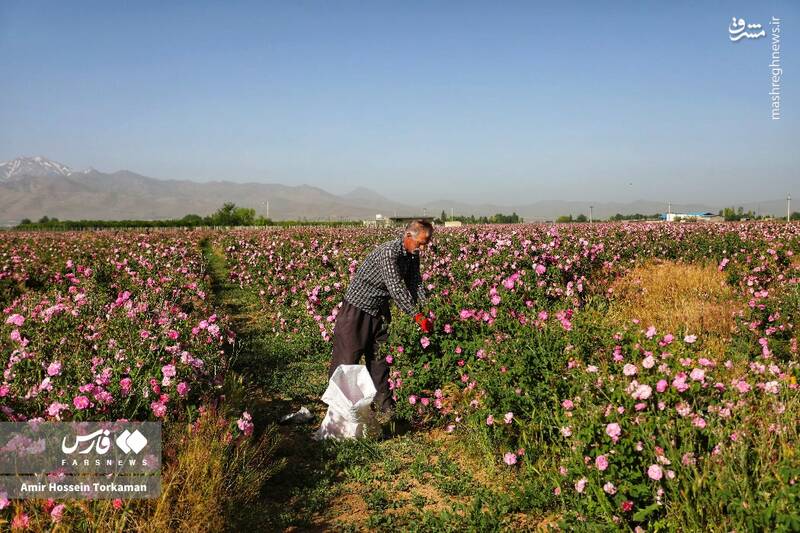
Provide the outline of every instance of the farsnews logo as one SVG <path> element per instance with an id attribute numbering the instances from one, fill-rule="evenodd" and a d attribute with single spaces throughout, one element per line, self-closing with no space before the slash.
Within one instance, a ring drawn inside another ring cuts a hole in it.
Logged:
<path id="1" fill-rule="evenodd" d="M 111 442 L 109 437 L 110 433 L 108 429 L 100 429 L 87 435 L 79 435 L 75 437 L 74 443 L 70 447 L 67 443 L 67 435 L 62 440 L 62 452 L 66 454 L 72 454 L 76 452 L 79 454 L 87 454 L 94 450 L 97 454 L 102 455 L 106 454 L 111 447 Z M 148 441 L 144 435 L 137 429 L 132 433 L 126 429 L 116 437 L 115 442 L 118 447 L 126 454 L 132 453 L 137 454 L 146 446 Z"/>
<path id="2" fill-rule="evenodd" d="M 761 24 L 746 24 L 745 20 L 741 18 L 733 17 L 728 29 L 730 40 L 736 42 L 744 38 L 751 39 L 755 39 L 766 36 L 766 33 Z M 744 31 L 746 30 L 761 30 L 759 31 Z"/>

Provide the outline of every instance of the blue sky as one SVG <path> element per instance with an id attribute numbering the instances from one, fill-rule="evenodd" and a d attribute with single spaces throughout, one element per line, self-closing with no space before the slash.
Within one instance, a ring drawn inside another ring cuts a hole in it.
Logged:
<path id="1" fill-rule="evenodd" d="M 362 185 L 402 201 L 443 198 L 474 202 L 523 203 L 554 199 L 596 201 L 647 199 L 723 203 L 782 198 L 790 191 L 800 198 L 798 134 L 800 8 L 796 2 L 306 2 L 47 2 L 6 0 L 0 4 L 0 71 L 4 72 L 0 106 L 0 161 L 23 155 L 43 155 L 77 168 L 93 166 L 103 171 L 127 169 L 154 177 L 312 184 L 340 194 Z M 782 120 L 770 120 L 770 37 L 731 43 L 727 29 L 733 15 L 768 27 L 771 16 L 781 17 Z"/>

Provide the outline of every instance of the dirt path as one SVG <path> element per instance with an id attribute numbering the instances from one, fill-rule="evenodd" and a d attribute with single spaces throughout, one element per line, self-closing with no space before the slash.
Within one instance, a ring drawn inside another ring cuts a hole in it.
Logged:
<path id="1" fill-rule="evenodd" d="M 311 424 L 278 426 L 282 439 L 277 455 L 286 459 L 286 466 L 263 486 L 261 501 L 247 509 L 241 509 L 228 520 L 232 529 L 262 531 L 357 531 L 380 530 L 393 527 L 419 531 L 459 531 L 470 526 L 483 530 L 526 529 L 524 516 L 504 512 L 507 488 L 513 481 L 487 465 L 484 457 L 470 455 L 463 439 L 441 432 L 413 428 L 405 434 L 382 440 L 315 441 L 310 437 L 325 415 L 326 407 L 319 399 L 327 384 L 328 354 L 309 353 L 301 346 L 289 347 L 276 341 L 269 323 L 259 316 L 258 303 L 253 294 L 228 281 L 224 252 L 205 241 L 203 246 L 213 280 L 214 296 L 220 306 L 232 319 L 238 338 L 233 356 L 233 370 L 243 376 L 249 406 L 258 432 L 277 422 L 283 416 L 305 406 L 316 415 Z"/>

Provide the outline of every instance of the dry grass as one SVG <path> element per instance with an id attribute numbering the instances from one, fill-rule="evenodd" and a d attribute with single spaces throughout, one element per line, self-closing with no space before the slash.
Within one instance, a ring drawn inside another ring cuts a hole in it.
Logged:
<path id="1" fill-rule="evenodd" d="M 272 460 L 278 441 L 273 426 L 258 438 L 239 442 L 233 445 L 228 444 L 228 421 L 225 416 L 210 410 L 173 442 L 164 445 L 176 450 L 174 459 L 169 462 L 162 474 L 162 492 L 153 509 L 152 514 L 143 516 L 132 528 L 138 531 L 151 532 L 174 531 L 221 531 L 229 526 L 230 510 L 240 511 L 256 500 L 264 481 L 283 466 L 282 462 Z"/>
<path id="2" fill-rule="evenodd" d="M 179 529 L 219 531 L 223 528 L 222 497 L 224 452 L 226 447 L 222 439 L 224 430 L 217 421 L 210 417 L 202 417 L 195 431 L 183 437 L 177 445 L 177 457 L 170 467 L 165 469 L 162 476 L 162 494 L 156 505 L 152 516 L 137 528 L 143 531 L 163 531 Z"/>
<path id="3" fill-rule="evenodd" d="M 655 326 L 659 332 L 671 332 L 677 335 L 686 332 L 703 334 L 707 340 L 706 346 L 712 351 L 722 353 L 726 341 L 735 327 L 734 313 L 737 308 L 735 292 L 725 281 L 725 275 L 712 264 L 700 265 L 666 261 L 654 261 L 635 268 L 612 285 L 614 297 L 609 316 L 612 321 L 621 324 L 630 324 L 631 319 L 640 319 L 642 327 Z"/>

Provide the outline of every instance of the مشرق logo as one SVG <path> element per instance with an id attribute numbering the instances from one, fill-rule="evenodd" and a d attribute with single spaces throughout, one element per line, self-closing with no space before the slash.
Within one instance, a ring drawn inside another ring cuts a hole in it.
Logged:
<path id="1" fill-rule="evenodd" d="M 746 24 L 743 18 L 732 17 L 732 20 L 728 28 L 730 40 L 736 42 L 744 38 L 751 39 L 757 39 L 766 35 L 765 30 L 763 30 L 761 24 Z M 747 30 L 757 30 L 760 29 L 761 31 L 756 32 L 744 31 Z"/>

